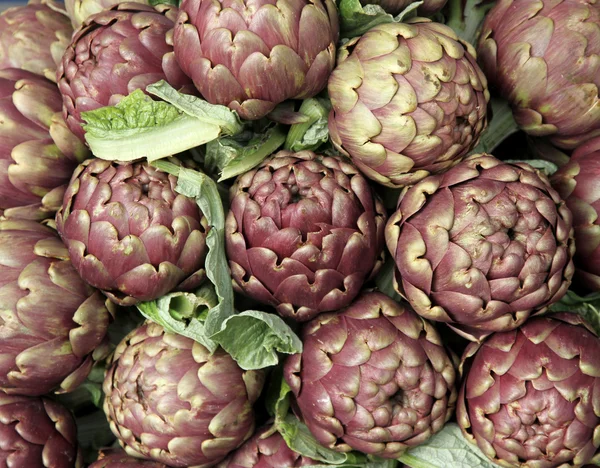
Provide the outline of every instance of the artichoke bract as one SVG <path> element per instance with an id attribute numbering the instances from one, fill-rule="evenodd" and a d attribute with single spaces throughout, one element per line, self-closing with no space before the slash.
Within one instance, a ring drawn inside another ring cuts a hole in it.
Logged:
<path id="1" fill-rule="evenodd" d="M 0 324 L 0 390 L 12 394 L 37 396 L 53 391 L 71 391 L 86 379 L 95 361 L 105 358 L 109 351 L 106 333 L 114 311 L 109 301 L 98 291 L 86 284 L 79 276 L 69 260 L 67 251 L 54 230 L 33 221 L 19 220 L 2 220 L 0 224 L 0 309 L 2 313 Z"/>
<path id="2" fill-rule="evenodd" d="M 292 468 L 304 466 L 321 465 L 321 463 L 297 453 L 290 449 L 279 432 L 275 432 L 269 436 L 270 427 L 265 427 L 259 431 L 250 439 L 218 465 L 216 468 Z"/>
<path id="3" fill-rule="evenodd" d="M 0 112 L 2 123 L 0 128 L 0 212 L 4 211 L 4 217 L 28 219 L 42 219 L 54 216 L 55 212 L 60 208 L 66 187 L 75 168 L 89 156 L 89 152 L 85 146 L 67 127 L 61 115 L 62 100 L 55 84 L 41 76 L 21 69 L 2 69 L 0 73 Z"/>
<path id="4" fill-rule="evenodd" d="M 288 99 L 305 99 L 313 96 L 326 87 L 328 77 L 335 64 L 335 46 L 338 39 L 338 18 L 335 3 L 331 0 L 226 0 L 182 0 L 173 39 L 175 54 L 184 71 L 192 78 L 196 87 L 208 102 L 228 106 L 245 119 L 258 119 L 266 115 L 280 103 Z"/>
<path id="5" fill-rule="evenodd" d="M 571 214 L 565 203 L 551 186 L 545 175 L 524 163 L 508 164 L 486 154 L 471 156 L 444 174 L 431 176 L 404 191 L 400 197 L 397 211 L 391 216 L 386 229 L 386 242 L 397 266 L 394 284 L 398 292 L 409 301 L 417 313 L 431 320 L 444 322 L 464 337 L 476 341 L 493 332 L 510 330 L 520 326 L 531 314 L 540 313 L 563 296 L 571 283 L 574 270 L 572 257 L 575 249 Z"/>
<path id="6" fill-rule="evenodd" d="M 480 63 L 492 86 L 511 104 L 516 121 L 523 130 L 534 136 L 549 136 L 554 144 L 563 148 L 573 148 L 596 135 L 600 135 L 600 105 L 598 91 L 600 84 L 600 8 L 595 0 L 499 0 L 486 17 L 480 37 L 478 48 Z"/>
<path id="7" fill-rule="evenodd" d="M 143 162 L 122 165 L 98 159 L 90 159 L 77 168 L 65 194 L 63 205 L 56 216 L 57 228 L 68 249 L 74 266 L 85 281 L 104 292 L 112 301 L 122 305 L 129 305 L 158 298 L 174 290 L 194 290 L 205 280 L 204 260 L 206 255 L 206 237 L 208 223 L 195 201 L 176 192 L 177 177 L 163 172 Z"/>
<path id="8" fill-rule="evenodd" d="M 9 68 L 19 68 L 44 76 L 52 81 L 56 79 L 56 70 L 66 48 L 69 44 L 73 29 L 67 17 L 49 6 L 52 2 L 48 1 L 36 2 L 32 1 L 27 5 L 10 8 L 0 13 L 0 69 Z"/>
<path id="9" fill-rule="evenodd" d="M 118 4 L 127 2 L 123 0 L 65 0 L 65 7 L 74 28 L 78 28 L 83 23 L 91 16 L 105 10 L 109 9 Z M 139 3 L 147 5 L 150 3 L 146 0 L 127 0 L 131 3 Z"/>
<path id="10" fill-rule="evenodd" d="M 168 468 L 165 464 L 148 460 L 132 457 L 128 455 L 123 451 L 118 449 L 112 449 L 110 450 L 101 450 L 99 454 L 98 460 L 89 465 L 89 468 Z"/>
<path id="11" fill-rule="evenodd" d="M 339 51 L 337 65 L 329 79 L 328 90 L 332 105 L 329 121 L 331 140 L 338 150 L 349 156 L 362 172 L 377 183 L 392 187 L 410 185 L 432 173 L 443 172 L 459 162 L 477 142 L 480 134 L 487 124 L 486 111 L 489 95 L 486 78 L 474 59 L 475 51 L 470 44 L 460 41 L 450 27 L 421 18 L 417 18 L 404 23 L 392 23 L 375 26 L 362 36 L 350 40 Z"/>
<path id="12" fill-rule="evenodd" d="M 230 208 L 226 221 L 225 235 L 227 255 L 235 288 L 256 300 L 277 307 L 278 314 L 303 322 L 322 312 L 336 310 L 348 305 L 358 294 L 366 280 L 380 268 L 382 261 L 383 240 L 386 218 L 385 209 L 370 187 L 367 181 L 354 166 L 338 158 L 318 155 L 310 151 L 293 152 L 280 151 L 257 168 L 239 177 L 232 188 Z"/>
<path id="13" fill-rule="evenodd" d="M 473 343 L 465 352 L 461 366 L 464 375 L 457 408 L 457 419 L 467 440 L 478 446 L 493 462 L 505 467 L 526 468 L 581 467 L 587 463 L 598 464 L 600 459 L 598 434 L 600 430 L 600 339 L 587 328 L 578 315 L 571 312 L 548 317 L 533 318 L 517 330 L 493 334 L 482 344 Z"/>
<path id="14" fill-rule="evenodd" d="M 59 403 L 46 398 L 6 395 L 0 391 L 0 466 L 11 467 L 70 468 L 79 468 L 83 467 L 82 457 L 78 449 L 77 432 L 75 421 L 69 411 Z"/>
<path id="15" fill-rule="evenodd" d="M 252 435 L 254 428 L 254 414 L 252 406 L 261 393 L 264 381 L 263 371 L 243 371 L 232 358 L 220 348 L 212 354 L 198 342 L 180 335 L 168 333 L 156 323 L 146 323 L 126 336 L 116 349 L 111 367 L 107 371 L 103 386 L 105 396 L 104 407 L 111 429 L 129 455 L 150 459 L 175 467 L 212 467 Z"/>
<path id="16" fill-rule="evenodd" d="M 193 92 L 194 86 L 175 61 L 172 47 L 166 43 L 166 35 L 173 27 L 177 12 L 177 8 L 167 5 L 149 6 L 138 3 L 120 3 L 111 9 L 92 16 L 78 29 L 64 55 L 57 71 L 57 80 L 63 99 L 63 115 L 70 129 L 83 140 L 84 136 L 81 113 L 116 104 L 125 96 L 138 89 L 144 90 L 149 85 L 164 79 L 177 90 Z"/>
<path id="17" fill-rule="evenodd" d="M 435 328 L 404 304 L 398 303 L 382 293 L 371 292 L 362 294 L 353 304 L 343 311 L 321 315 L 304 326 L 302 332 L 303 352 L 292 356 L 285 362 L 284 375 L 296 398 L 296 403 L 309 430 L 322 445 L 340 451 L 355 450 L 387 458 L 397 458 L 410 447 L 418 445 L 440 430 L 452 415 L 457 395 L 455 384 L 456 372 Z"/>
<path id="18" fill-rule="evenodd" d="M 551 181 L 553 186 L 564 199 L 573 216 L 573 224 L 575 233 L 576 249 L 574 259 L 575 269 L 574 284 L 592 291 L 600 291 L 600 138 L 596 138 L 579 147 L 573 154 L 569 162 L 552 176 Z"/>

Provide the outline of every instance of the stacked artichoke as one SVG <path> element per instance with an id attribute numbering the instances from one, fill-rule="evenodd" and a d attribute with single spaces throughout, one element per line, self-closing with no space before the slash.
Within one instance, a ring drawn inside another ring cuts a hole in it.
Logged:
<path id="1" fill-rule="evenodd" d="M 500 0 L 493 6 L 442 0 L 183 0 L 179 2 L 101 0 L 35 0 L 0 13 L 0 467 L 293 468 L 298 466 L 484 468 L 564 468 L 600 464 L 600 266 L 600 6 L 593 0 Z"/>

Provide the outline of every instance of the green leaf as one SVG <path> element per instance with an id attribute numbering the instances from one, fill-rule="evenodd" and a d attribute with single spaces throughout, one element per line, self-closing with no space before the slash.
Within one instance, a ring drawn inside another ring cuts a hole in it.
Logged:
<path id="1" fill-rule="evenodd" d="M 600 336 L 600 293 L 596 293 L 585 296 L 580 296 L 569 290 L 566 295 L 558 302 L 550 306 L 550 312 L 564 312 L 575 313 L 583 317 L 586 322 L 592 327 L 598 336 Z"/>
<path id="2" fill-rule="evenodd" d="M 83 453 L 85 462 L 88 463 L 95 461 L 98 455 L 98 450 L 109 446 L 114 442 L 115 438 L 110 429 L 105 413 L 101 410 L 97 410 L 90 413 L 80 415 L 76 413 L 77 431 L 77 438 L 79 446 Z"/>
<path id="3" fill-rule="evenodd" d="M 225 250 L 225 217 L 223 205 L 217 187 L 216 182 L 205 174 L 162 161 L 157 161 L 153 164 L 160 169 L 178 176 L 178 182 L 176 188 L 177 192 L 188 197 L 195 199 L 206 218 L 210 227 L 206 240 L 208 251 L 205 264 L 208 279 L 214 285 L 218 300 L 217 305 L 210 310 L 204 323 L 206 334 L 211 336 L 220 331 L 222 323 L 229 317 L 235 313 L 233 290 Z"/>
<path id="4" fill-rule="evenodd" d="M 448 5 L 449 15 L 446 24 L 454 30 L 460 38 L 471 44 L 475 44 L 479 33 L 480 27 L 488 11 L 494 6 L 495 2 L 488 0 L 450 0 Z"/>
<path id="5" fill-rule="evenodd" d="M 491 102 L 491 112 L 487 129 L 481 135 L 480 140 L 476 147 L 469 154 L 482 153 L 492 153 L 497 146 L 508 137 L 518 131 L 518 127 L 515 121 L 511 110 L 507 101 L 498 98 L 492 97 Z"/>
<path id="6" fill-rule="evenodd" d="M 213 285 L 205 285 L 194 294 L 192 293 L 177 292 L 169 294 L 153 301 L 144 302 L 137 304 L 139 311 L 147 318 L 159 324 L 169 332 L 183 335 L 200 343 L 212 353 L 218 348 L 217 343 L 210 339 L 205 330 L 204 321 L 210 309 L 217 305 L 217 297 Z"/>
<path id="7" fill-rule="evenodd" d="M 179 6 L 179 1 L 177 0 L 148 0 L 150 5 L 153 6 L 161 5 L 162 4 L 173 5 L 177 7 Z"/>
<path id="8" fill-rule="evenodd" d="M 266 396 L 266 403 L 265 403 L 268 414 L 277 421 L 283 421 L 287 416 L 289 410 L 290 404 L 291 389 L 285 380 L 283 374 L 283 370 L 281 366 L 274 369 L 270 376 Z"/>
<path id="9" fill-rule="evenodd" d="M 232 178 L 249 171 L 260 164 L 266 158 L 275 152 L 285 141 L 285 134 L 279 125 L 267 129 L 263 134 L 254 134 L 252 138 L 246 143 L 242 144 L 231 138 L 224 138 L 217 140 L 210 145 L 206 152 L 211 151 L 227 159 L 222 167 L 219 182 Z"/>
<path id="10" fill-rule="evenodd" d="M 163 80 L 146 87 L 147 92 L 171 104 L 180 111 L 200 121 L 209 124 L 216 125 L 221 128 L 224 134 L 234 135 L 242 131 L 243 127 L 241 122 L 236 112 L 231 110 L 225 106 L 211 104 L 201 98 L 191 95 L 180 93 L 165 81 Z"/>
<path id="11" fill-rule="evenodd" d="M 292 125 L 285 141 L 285 149 L 296 152 L 303 150 L 308 150 L 315 151 L 318 147 L 327 142 L 329 138 L 328 123 L 328 118 L 331 108 L 331 104 L 328 99 L 318 98 L 311 98 L 303 101 L 298 112 L 308 117 L 308 121 Z"/>
<path id="12" fill-rule="evenodd" d="M 440 431 L 423 444 L 411 449 L 399 458 L 400 461 L 412 468 L 493 468 L 498 466 L 490 461 L 479 449 L 476 445 L 472 444 L 464 438 L 458 425 L 454 423 L 449 423 Z"/>
<path id="13" fill-rule="evenodd" d="M 376 286 L 381 292 L 387 295 L 393 299 L 397 301 L 403 301 L 402 297 L 395 291 L 394 286 L 394 280 L 395 264 L 393 258 L 387 258 L 381 270 L 375 279 Z"/>
<path id="14" fill-rule="evenodd" d="M 285 322 L 278 315 L 253 310 L 249 310 L 226 318 L 221 326 L 221 330 L 212 336 L 221 346 L 226 351 L 235 359 L 242 369 L 259 369 L 275 365 L 279 362 L 277 352 L 288 354 L 294 354 L 302 352 L 302 342 Z"/>
<path id="15" fill-rule="evenodd" d="M 155 101 L 138 89 L 123 99 L 115 106 L 110 106 L 82 113 L 82 118 L 87 122 L 84 126 L 86 141 L 96 157 L 107 160 L 130 161 L 146 158 L 150 161 L 169 156 L 206 143 L 220 136 L 221 128 L 217 125 L 203 122 L 186 114 L 166 102 Z"/>
<path id="16" fill-rule="evenodd" d="M 387 12 L 380 6 L 376 4 L 367 4 L 363 6 L 359 0 L 339 0 L 339 6 L 341 38 L 351 38 L 360 36 L 372 28 L 383 23 L 401 22 L 416 14 L 416 10 L 424 1 L 419 1 L 412 3 L 403 11 L 395 17 Z"/>
<path id="17" fill-rule="evenodd" d="M 183 293 L 179 293 L 180 302 L 174 310 L 171 297 L 163 298 L 166 302 L 160 307 L 160 300 L 150 304 L 143 312 L 149 316 L 156 317 L 174 328 L 178 327 L 189 333 L 190 336 L 214 350 L 218 344 L 229 353 L 243 369 L 261 369 L 278 363 L 277 352 L 296 353 L 302 349 L 300 340 L 283 320 L 277 316 L 258 311 L 248 311 L 238 314 L 234 309 L 234 298 L 232 284 L 225 252 L 225 216 L 222 202 L 215 181 L 205 174 L 164 161 L 157 161 L 153 163 L 157 168 L 177 176 L 178 180 L 176 191 L 195 200 L 206 217 L 210 227 L 206 240 L 208 251 L 205 262 L 207 276 L 212 285 L 216 294 L 216 301 L 212 298 L 200 316 L 196 316 L 196 307 L 180 298 L 192 299 Z M 194 333 L 189 332 L 192 324 Z M 183 321 L 183 325 L 177 323 Z"/>
<path id="18" fill-rule="evenodd" d="M 365 468 L 366 458 L 364 455 L 356 453 L 341 453 L 321 446 L 310 432 L 307 427 L 294 416 L 289 414 L 285 419 L 277 422 L 277 429 L 284 439 L 289 448 L 302 455 L 327 464 L 331 464 L 339 466 L 361 468 Z"/>

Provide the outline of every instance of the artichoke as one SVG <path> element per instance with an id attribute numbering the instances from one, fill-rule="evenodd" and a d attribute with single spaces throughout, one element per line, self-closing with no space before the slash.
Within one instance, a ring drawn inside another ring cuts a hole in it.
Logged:
<path id="1" fill-rule="evenodd" d="M 397 458 L 407 449 L 422 443 L 441 429 L 452 415 L 457 394 L 455 387 L 455 369 L 434 327 L 416 314 L 408 306 L 396 302 L 384 294 L 371 292 L 362 295 L 346 310 L 321 315 L 304 326 L 302 332 L 303 352 L 292 356 L 285 362 L 284 375 L 296 398 L 296 403 L 309 430 L 322 445 L 340 451 L 354 450 L 387 458 Z"/>
<path id="2" fill-rule="evenodd" d="M 225 229 L 226 249 L 232 276 L 237 289 L 256 300 L 277 307 L 278 314 L 301 321 L 309 320 L 319 313 L 339 309 L 348 305 L 358 294 L 364 283 L 381 265 L 386 214 L 381 202 L 374 194 L 365 178 L 352 165 L 334 157 L 320 156 L 310 151 L 292 152 L 280 151 L 257 168 L 239 177 L 231 192 L 232 196 Z"/>
<path id="3" fill-rule="evenodd" d="M 10 394 L 38 396 L 49 392 L 59 387 L 59 391 L 71 391 L 85 380 L 95 361 L 103 359 L 109 351 L 106 336 L 108 326 L 113 314 L 112 306 L 101 293 L 83 282 L 68 259 L 67 251 L 54 230 L 32 221 L 20 220 L 1 220 L 0 225 L 0 309 L 2 316 L 0 323 L 0 390 Z"/>
<path id="4" fill-rule="evenodd" d="M 60 112 L 62 100 L 55 84 L 36 74 L 21 69 L 2 69 L 0 73 L 0 152 L 0 211 L 4 210 L 4 216 L 28 219 L 42 219 L 53 216 L 61 204 L 65 189 L 76 166 L 90 155 L 87 149 L 67 128 Z"/>
<path id="5" fill-rule="evenodd" d="M 574 283 L 593 291 L 600 291 L 600 138 L 597 138 L 581 146 L 574 152 L 569 162 L 551 177 L 552 184 L 566 202 L 567 206 L 572 212 L 577 250 L 574 257 L 575 270 Z"/>
<path id="6" fill-rule="evenodd" d="M 53 81 L 56 79 L 56 69 L 70 40 L 73 30 L 68 18 L 57 10 L 51 1 L 31 1 L 28 5 L 12 7 L 0 13 L 0 69 L 9 68 L 18 68 L 42 75 Z"/>
<path id="7" fill-rule="evenodd" d="M 329 79 L 328 87 L 332 108 L 329 118 L 329 129 L 332 141 L 338 150 L 352 158 L 355 165 L 368 177 L 380 184 L 395 187 L 412 184 L 432 173 L 444 172 L 460 161 L 477 142 L 481 132 L 486 126 L 486 108 L 489 98 L 486 78 L 475 62 L 473 46 L 461 41 L 449 27 L 418 17 L 406 23 L 379 24 L 362 36 L 350 40 L 339 51 L 337 65 Z"/>
<path id="8" fill-rule="evenodd" d="M 243 371 L 227 353 L 219 349 L 212 354 L 199 343 L 180 335 L 168 333 L 156 323 L 146 323 L 126 336 L 116 349 L 111 367 L 107 370 L 103 387 L 105 395 L 104 407 L 111 429 L 129 455 L 150 459 L 175 467 L 210 467 L 217 463 L 252 435 L 254 428 L 254 416 L 252 406 L 260 394 L 265 377 L 262 371 Z"/>
<path id="9" fill-rule="evenodd" d="M 269 434 L 271 427 L 265 427 L 259 431 L 250 439 L 218 465 L 216 468 L 292 468 L 304 466 L 321 465 L 321 463 L 299 454 L 290 449 L 279 432 Z"/>
<path id="10" fill-rule="evenodd" d="M 171 46 L 166 43 L 167 32 L 173 29 L 177 8 L 167 5 L 159 5 L 154 8 L 146 5 L 135 3 L 121 3 L 88 19 L 74 35 L 57 71 L 57 80 L 63 99 L 63 115 L 70 129 L 82 139 L 84 134 L 81 113 L 116 104 L 125 96 L 137 89 L 145 90 L 146 86 L 164 79 L 175 88 L 191 92 L 194 86 L 184 74 L 175 60 Z"/>
<path id="11" fill-rule="evenodd" d="M 99 454 L 98 460 L 91 464 L 88 468 L 168 468 L 167 466 L 161 463 L 143 459 L 131 457 L 121 450 L 115 449 L 111 450 L 102 450 Z"/>
<path id="12" fill-rule="evenodd" d="M 109 9 L 114 6 L 121 3 L 127 3 L 123 0 L 65 0 L 65 7 L 74 28 L 78 28 L 91 16 L 104 10 Z M 147 5 L 149 4 L 149 0 L 126 0 L 131 3 L 139 3 Z"/>
<path id="13" fill-rule="evenodd" d="M 444 174 L 431 176 L 404 191 L 398 202 L 398 210 L 391 216 L 386 229 L 386 241 L 397 267 L 395 281 L 396 290 L 410 302 L 417 313 L 428 319 L 445 322 L 458 333 L 467 338 L 476 341 L 493 332 L 514 329 L 523 323 L 531 314 L 540 313 L 563 296 L 570 285 L 574 270 L 572 258 L 575 249 L 571 213 L 544 174 L 523 163 L 511 164 L 502 162 L 490 155 L 473 155 Z"/>
<path id="14" fill-rule="evenodd" d="M 266 115 L 280 103 L 288 99 L 304 99 L 314 96 L 324 88 L 335 62 L 335 47 L 338 37 L 338 21 L 337 10 L 333 0 L 236 0 L 232 1 L 210 0 L 183 0 L 180 6 L 181 11 L 176 24 L 173 42 L 176 57 L 183 69 L 193 80 L 196 87 L 208 102 L 228 106 L 245 119 L 258 119 Z"/>
<path id="15" fill-rule="evenodd" d="M 578 315 L 567 313 L 549 317 L 534 318 L 516 330 L 494 334 L 482 344 L 473 343 L 466 351 L 461 365 L 464 376 L 457 409 L 457 419 L 467 439 L 478 446 L 491 460 L 502 466 L 527 468 L 580 467 L 587 463 L 600 463 L 600 367 L 598 359 L 600 352 L 600 339 L 585 327 Z"/>
<path id="16" fill-rule="evenodd" d="M 521 128 L 533 136 L 550 136 L 553 143 L 563 148 L 573 148 L 596 135 L 600 135 L 600 105 L 598 93 L 600 82 L 600 10 L 595 0 L 499 0 L 486 17 L 478 46 L 480 63 L 492 86 L 511 103 L 515 119 Z"/>
<path id="17" fill-rule="evenodd" d="M 0 466 L 4 467 L 27 468 L 79 468 L 83 466 L 80 452 L 78 450 L 76 425 L 74 419 L 67 409 L 58 403 L 46 398 L 8 395 L 0 392 Z"/>
<path id="18" fill-rule="evenodd" d="M 65 194 L 64 202 L 56 217 L 58 231 L 69 250 L 73 265 L 86 282 L 100 289 L 115 303 L 129 305 L 158 298 L 173 290 L 193 290 L 201 284 L 205 277 L 204 263 L 208 222 L 199 209 L 195 201 L 176 192 L 177 178 L 154 168 L 145 162 L 121 165 L 98 159 L 90 159 L 78 167 Z"/>

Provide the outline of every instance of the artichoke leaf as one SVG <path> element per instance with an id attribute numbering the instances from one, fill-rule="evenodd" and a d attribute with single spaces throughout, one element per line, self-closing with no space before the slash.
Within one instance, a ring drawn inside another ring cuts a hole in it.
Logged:
<path id="1" fill-rule="evenodd" d="M 205 144 L 225 134 L 240 131 L 241 125 L 235 113 L 222 106 L 213 106 L 194 96 L 180 94 L 168 85 L 160 83 L 147 87 L 164 101 L 156 101 L 139 89 L 122 99 L 114 106 L 109 106 L 82 113 L 86 141 L 95 156 L 106 160 L 126 162 L 145 158 L 149 161 L 167 157 Z M 170 103 L 169 99 L 177 104 Z"/>

